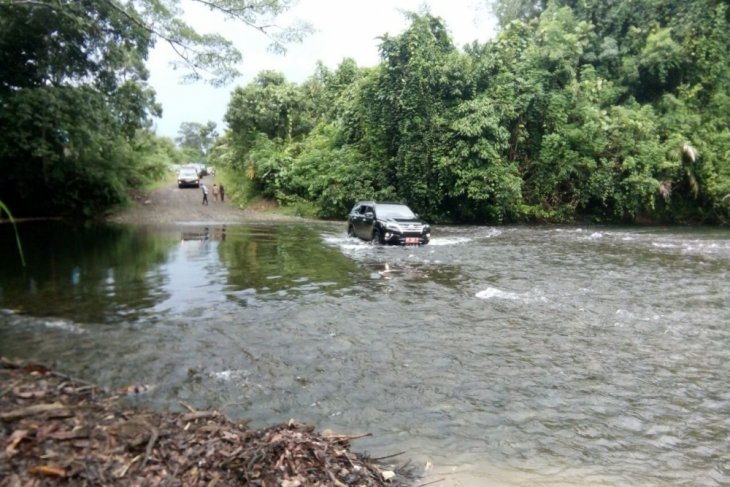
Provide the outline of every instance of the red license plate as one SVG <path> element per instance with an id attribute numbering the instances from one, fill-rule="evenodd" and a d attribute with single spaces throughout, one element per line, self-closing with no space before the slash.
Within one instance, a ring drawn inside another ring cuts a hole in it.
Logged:
<path id="1" fill-rule="evenodd" d="M 420 240 L 419 238 L 415 237 L 406 237 L 405 239 L 405 243 L 408 244 L 419 244 Z"/>

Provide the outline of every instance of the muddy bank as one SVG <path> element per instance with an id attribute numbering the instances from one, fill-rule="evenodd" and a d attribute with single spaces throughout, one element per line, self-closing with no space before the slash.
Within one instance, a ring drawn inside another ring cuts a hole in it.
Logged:
<path id="1" fill-rule="evenodd" d="M 364 435 L 343 435 L 330 432 L 315 432 L 313 427 L 292 421 L 264 429 L 249 429 L 246 421 L 232 421 L 219 411 L 197 411 L 188 406 L 186 412 L 156 412 L 133 408 L 124 396 L 145 392 L 144 386 L 132 386 L 116 391 L 106 391 L 95 385 L 76 380 L 37 364 L 23 364 L 0 358 L 0 486 L 81 485 L 209 486 L 236 485 L 296 487 L 305 486 L 415 486 L 414 470 L 405 466 L 386 465 L 350 450 L 351 442 Z"/>

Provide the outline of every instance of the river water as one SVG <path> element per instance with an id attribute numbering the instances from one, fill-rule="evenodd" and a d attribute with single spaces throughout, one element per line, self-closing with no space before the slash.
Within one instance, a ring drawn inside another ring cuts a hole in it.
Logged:
<path id="1" fill-rule="evenodd" d="M 355 442 L 354 449 L 378 457 L 406 451 L 402 457 L 427 470 L 428 479 L 455 486 L 730 485 L 730 232 L 723 229 L 577 227 L 435 227 L 432 243 L 420 248 L 385 248 L 347 238 L 343 222 L 239 225 L 190 225 L 155 228 L 114 226 L 71 228 L 54 224 L 25 224 L 19 227 L 28 267 L 20 267 L 10 227 L 0 225 L 0 355 L 46 362 L 69 374 L 113 388 L 131 384 L 152 384 L 152 391 L 133 400 L 147 407 L 181 410 L 180 400 L 198 408 L 221 408 L 233 418 L 249 418 L 259 428 L 292 418 L 345 433 L 374 435 Z"/>

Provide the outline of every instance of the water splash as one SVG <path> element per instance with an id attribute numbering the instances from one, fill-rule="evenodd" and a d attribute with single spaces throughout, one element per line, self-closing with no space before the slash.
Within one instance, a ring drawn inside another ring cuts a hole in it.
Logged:
<path id="1" fill-rule="evenodd" d="M 501 290 L 493 287 L 489 287 L 475 294 L 477 298 L 486 300 L 491 299 L 518 300 L 520 297 L 518 294 Z"/>

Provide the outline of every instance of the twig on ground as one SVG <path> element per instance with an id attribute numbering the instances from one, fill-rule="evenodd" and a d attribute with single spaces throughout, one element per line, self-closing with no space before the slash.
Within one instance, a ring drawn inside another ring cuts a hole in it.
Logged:
<path id="1" fill-rule="evenodd" d="M 375 461 L 379 461 L 391 458 L 402 455 L 406 453 L 405 451 L 402 451 L 397 453 L 385 456 L 379 457 L 371 457 L 371 460 Z"/>
<path id="2" fill-rule="evenodd" d="M 51 412 L 56 412 L 69 409 L 64 405 L 55 401 L 55 403 L 45 404 L 38 404 L 25 407 L 9 411 L 5 413 L 0 413 L 0 419 L 6 421 L 12 421 L 29 416 Z"/>
<path id="3" fill-rule="evenodd" d="M 194 408 L 188 404 L 182 401 L 179 401 L 180 404 L 187 409 L 192 413 L 197 413 L 198 411 Z"/>
<path id="4" fill-rule="evenodd" d="M 151 457 L 154 446 L 159 437 L 159 431 L 155 428 L 153 428 L 151 436 L 146 447 L 145 457 L 142 463 L 142 467 L 145 467 L 150 457 Z"/>

